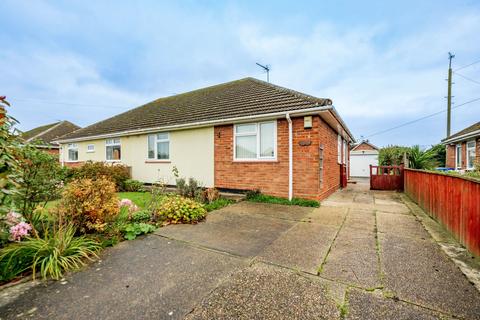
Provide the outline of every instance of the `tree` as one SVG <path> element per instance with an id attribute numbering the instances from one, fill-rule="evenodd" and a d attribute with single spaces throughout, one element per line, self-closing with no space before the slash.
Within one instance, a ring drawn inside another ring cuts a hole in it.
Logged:
<path id="1" fill-rule="evenodd" d="M 414 145 L 416 146 L 411 147 L 408 153 L 409 167 L 415 169 L 431 169 L 436 165 L 435 160 L 436 150 L 433 148 L 423 151 L 420 149 L 419 145 Z"/>

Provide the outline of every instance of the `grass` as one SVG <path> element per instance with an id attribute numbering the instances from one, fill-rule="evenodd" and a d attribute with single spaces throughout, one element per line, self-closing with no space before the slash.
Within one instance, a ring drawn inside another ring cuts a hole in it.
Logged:
<path id="1" fill-rule="evenodd" d="M 148 204 L 151 199 L 151 193 L 149 192 L 118 192 L 117 195 L 120 199 L 129 199 L 133 201 L 139 208 L 144 209 Z"/>
<path id="2" fill-rule="evenodd" d="M 277 204 L 286 205 L 294 205 L 308 207 L 319 207 L 320 205 L 318 201 L 297 198 L 293 198 L 291 201 L 285 198 L 276 197 L 268 195 L 260 194 L 255 194 L 247 198 L 247 200 L 253 202 L 257 202 Z"/>
<path id="3" fill-rule="evenodd" d="M 204 206 L 207 211 L 208 212 L 219 209 L 223 207 L 227 206 L 235 202 L 236 201 L 224 198 L 220 198 L 216 200 L 215 200 L 210 203 L 204 205 Z"/>

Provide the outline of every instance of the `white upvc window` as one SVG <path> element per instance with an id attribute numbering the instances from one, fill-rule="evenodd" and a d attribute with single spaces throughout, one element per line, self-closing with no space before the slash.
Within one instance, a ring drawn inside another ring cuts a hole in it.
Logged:
<path id="1" fill-rule="evenodd" d="M 461 169 L 462 165 L 462 146 L 461 144 L 457 144 L 456 147 L 455 157 L 456 161 L 456 167 L 457 169 Z"/>
<path id="2" fill-rule="evenodd" d="M 95 151 L 95 145 L 93 144 L 88 144 L 87 147 L 87 153 L 91 153 Z"/>
<path id="3" fill-rule="evenodd" d="M 170 158 L 169 145 L 170 147 L 169 133 L 165 132 L 161 133 L 153 134 L 148 135 L 148 159 L 153 160 L 169 160 Z"/>
<path id="4" fill-rule="evenodd" d="M 234 125 L 234 160 L 242 161 L 257 160 L 275 160 L 277 155 L 277 124 L 275 120 L 266 122 L 239 124 Z"/>
<path id="5" fill-rule="evenodd" d="M 121 160 L 121 143 L 120 138 L 114 138 L 110 139 L 106 139 L 106 160 L 109 161 L 117 161 Z"/>
<path id="6" fill-rule="evenodd" d="M 68 161 L 78 161 L 78 146 L 76 143 L 72 143 L 67 145 L 68 159 Z"/>
<path id="7" fill-rule="evenodd" d="M 466 151 L 467 169 L 470 169 L 468 170 L 474 169 L 474 166 L 476 158 L 476 145 L 475 140 L 471 140 L 473 141 L 468 141 L 466 145 Z"/>
<path id="8" fill-rule="evenodd" d="M 342 162 L 342 139 L 341 135 L 338 135 L 337 140 L 337 161 L 340 165 Z"/>

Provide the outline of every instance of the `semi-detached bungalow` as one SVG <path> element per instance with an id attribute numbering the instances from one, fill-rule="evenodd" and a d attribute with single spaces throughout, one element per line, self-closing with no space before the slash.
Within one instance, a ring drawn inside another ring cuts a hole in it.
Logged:
<path id="1" fill-rule="evenodd" d="M 195 178 L 208 187 L 233 190 L 245 190 L 260 189 L 263 193 L 283 197 L 294 197 L 321 200 L 339 188 L 341 181 L 341 172 L 348 168 L 349 146 L 355 140 L 334 108 L 330 99 L 322 99 L 251 78 L 247 78 L 160 99 L 78 130 L 59 139 L 61 146 L 60 161 L 66 165 L 75 166 L 90 160 L 125 164 L 131 168 L 132 178 L 148 183 L 163 181 L 174 186 L 175 179 L 172 169 L 176 166 L 181 176 Z"/>

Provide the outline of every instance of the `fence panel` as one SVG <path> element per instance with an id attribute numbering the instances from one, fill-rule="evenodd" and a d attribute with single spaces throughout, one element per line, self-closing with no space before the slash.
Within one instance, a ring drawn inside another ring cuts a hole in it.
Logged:
<path id="1" fill-rule="evenodd" d="M 405 176 L 405 193 L 432 217 L 444 225 L 457 239 L 461 243 L 469 250 L 476 255 L 480 255 L 480 182 L 469 179 L 437 173 L 426 172 L 417 170 L 406 169 L 404 174 Z"/>

